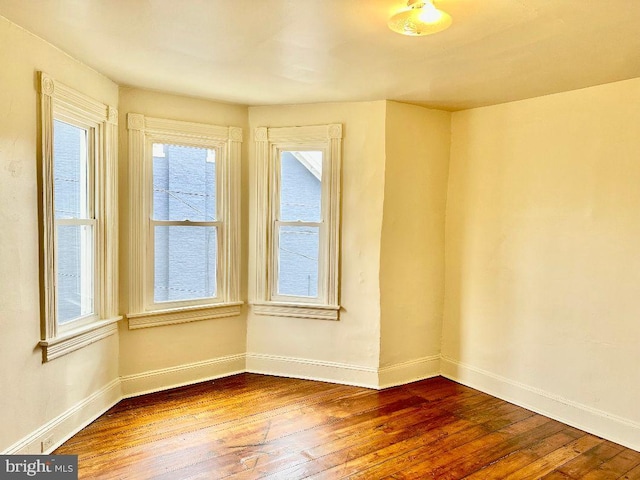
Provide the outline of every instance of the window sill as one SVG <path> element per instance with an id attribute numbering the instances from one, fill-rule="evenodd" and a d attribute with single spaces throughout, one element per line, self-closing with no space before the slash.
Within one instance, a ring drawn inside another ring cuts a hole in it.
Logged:
<path id="1" fill-rule="evenodd" d="M 91 344 L 116 333 L 118 328 L 116 323 L 123 318 L 121 316 L 95 322 L 73 330 L 68 331 L 54 338 L 40 341 L 39 344 L 43 350 L 43 363 L 45 363 Z"/>
<path id="2" fill-rule="evenodd" d="M 211 305 L 175 308 L 139 313 L 131 313 L 126 315 L 130 330 L 198 321 L 219 318 L 238 316 L 241 312 L 243 302 L 230 302 Z"/>
<path id="3" fill-rule="evenodd" d="M 252 303 L 253 312 L 258 315 L 262 315 L 288 317 L 317 319 L 332 320 L 339 320 L 339 312 L 341 307 L 338 305 L 321 305 L 275 302 L 270 302 L 266 303 Z"/>

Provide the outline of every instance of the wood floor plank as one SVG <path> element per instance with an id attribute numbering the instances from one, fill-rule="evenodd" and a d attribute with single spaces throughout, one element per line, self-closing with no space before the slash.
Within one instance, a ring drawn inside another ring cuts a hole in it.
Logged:
<path id="1" fill-rule="evenodd" d="M 598 468 L 602 464 L 612 458 L 624 449 L 622 446 L 606 441 L 587 451 L 570 461 L 560 466 L 557 470 L 570 478 L 578 479 L 582 478 L 591 471 Z M 547 477 L 542 477 L 546 479 Z"/>
<path id="2" fill-rule="evenodd" d="M 586 435 L 566 445 L 551 452 L 538 460 L 504 478 L 507 480 L 536 480 L 554 471 L 557 467 L 575 458 L 594 447 L 604 442 L 602 439 L 591 435 Z"/>
<path id="3" fill-rule="evenodd" d="M 591 471 L 582 477 L 586 480 L 601 480 L 618 479 L 628 472 L 631 471 L 640 464 L 640 452 L 636 452 L 628 449 L 624 449 L 609 460 L 601 464 L 598 468 Z"/>
<path id="4" fill-rule="evenodd" d="M 297 463 L 295 457 L 299 456 L 301 461 L 307 461 L 311 451 L 314 447 L 336 441 L 353 441 L 354 436 L 364 431 L 369 431 L 372 422 L 379 423 L 381 418 L 388 418 L 405 413 L 409 418 L 415 409 L 415 405 L 420 401 L 416 396 L 387 404 L 382 402 L 376 409 L 363 409 L 359 415 L 356 409 L 349 418 L 338 419 L 318 424 L 310 428 L 302 429 L 299 422 L 290 422 L 290 431 L 284 431 L 278 436 L 272 436 L 265 430 L 262 440 L 255 444 L 245 444 L 240 442 L 226 446 L 230 449 L 226 452 L 221 448 L 218 449 L 220 454 L 215 461 L 219 464 L 224 461 L 229 460 L 225 465 L 218 468 L 216 474 L 221 477 L 241 472 L 249 468 L 254 469 L 259 465 L 262 469 L 268 464 L 287 462 L 287 464 Z M 235 460 L 239 456 L 246 458 L 252 458 L 256 460 L 249 465 L 245 462 L 241 465 Z M 204 467 L 213 460 L 203 459 Z"/>
<path id="5" fill-rule="evenodd" d="M 512 473 L 537 460 L 547 454 L 571 442 L 584 433 L 578 431 L 577 434 L 563 428 L 563 430 L 541 440 L 530 447 L 513 452 L 483 467 L 465 478 L 469 480 L 493 479 L 504 478 Z"/>
<path id="6" fill-rule="evenodd" d="M 443 437 L 426 444 L 422 441 L 422 437 L 414 437 L 407 448 L 398 449 L 399 445 L 393 445 L 388 449 L 379 450 L 367 456 L 351 460 L 348 464 L 337 466 L 313 478 L 333 478 L 334 474 L 347 469 L 354 472 L 350 478 L 358 479 L 380 478 L 400 472 L 410 472 L 414 466 L 429 462 L 436 469 L 440 462 L 445 463 L 447 458 L 460 454 L 462 459 L 468 452 L 463 451 L 474 442 L 486 441 L 488 445 L 506 438 L 508 426 L 496 432 L 492 426 L 471 423 L 471 427 Z M 531 422 L 537 425 L 550 421 L 543 417 L 533 419 L 533 414 L 522 409 L 521 413 L 525 418 L 517 418 L 511 415 L 511 425 L 520 421 Z"/>
<path id="7" fill-rule="evenodd" d="M 623 480 L 640 480 L 640 465 L 639 465 L 620 477 L 619 478 Z"/>
<path id="8" fill-rule="evenodd" d="M 183 466 L 208 461 L 215 464 L 216 471 L 226 468 L 229 463 L 240 465 L 240 460 L 253 456 L 255 449 L 272 456 L 274 448 L 281 449 L 281 445 L 272 446 L 268 444 L 286 434 L 303 431 L 314 425 L 322 425 L 345 416 L 344 412 L 336 412 L 331 408 L 335 402 L 324 402 L 319 410 L 325 413 L 323 417 L 320 413 L 313 415 L 304 412 L 305 406 L 294 411 L 299 417 L 298 421 L 293 421 L 284 408 L 279 416 L 268 412 L 258 415 L 249 416 L 233 423 L 233 427 L 228 423 L 183 433 L 180 438 L 180 443 L 176 446 L 172 436 L 155 439 L 154 446 L 161 450 L 171 450 L 170 457 L 166 459 L 171 461 L 173 470 Z M 417 397 L 407 397 L 407 393 L 401 392 L 382 400 L 375 398 L 378 392 L 367 390 L 367 395 L 356 395 L 349 400 L 351 419 L 361 411 L 366 412 L 375 406 L 385 408 L 390 401 L 388 408 L 392 411 L 399 409 L 400 404 L 410 405 L 421 399 Z M 130 457 L 138 456 L 144 457 L 147 446 L 136 443 L 126 450 Z M 153 459 L 146 459 L 139 462 L 140 468 L 152 468 Z M 103 461 L 109 461 L 112 455 L 107 453 L 103 455 Z M 337 408 L 344 410 L 344 404 L 339 402 Z"/>
<path id="9" fill-rule="evenodd" d="M 346 386 L 341 389 L 331 389 L 322 394 L 313 394 L 305 403 L 297 398 L 295 403 L 276 408 L 267 404 L 260 407 L 246 407 L 243 415 L 239 415 L 242 420 L 238 422 L 238 412 L 225 408 L 223 412 L 214 409 L 208 414 L 202 412 L 203 407 L 211 410 L 212 406 L 204 407 L 197 405 L 187 411 L 174 410 L 170 415 L 166 411 L 162 417 L 156 417 L 157 413 L 152 415 L 141 415 L 133 419 L 129 418 L 126 422 L 117 422 L 115 428 L 111 428 L 111 436 L 107 438 L 91 434 L 88 440 L 81 437 L 75 441 L 84 442 L 85 448 L 93 446 L 89 442 L 93 440 L 94 445 L 101 441 L 110 451 L 120 443 L 128 448 L 139 446 L 143 447 L 151 441 L 157 441 L 177 435 L 187 434 L 207 428 L 216 430 L 233 429 L 233 437 L 237 437 L 239 428 L 261 430 L 260 422 L 265 423 L 272 418 L 286 418 L 287 413 L 294 418 L 305 418 L 304 408 L 312 408 L 317 403 L 334 400 L 339 401 L 346 396 L 355 397 L 366 394 L 371 394 L 371 390 L 355 393 L 347 393 Z M 321 410 L 331 416 L 328 407 Z"/>
<path id="10" fill-rule="evenodd" d="M 385 478 L 454 480 L 544 478 L 548 480 L 613 479 L 640 480 L 640 454 L 449 380 L 438 377 L 380 391 L 334 384 L 252 374 L 242 374 L 213 381 L 124 400 L 57 449 L 54 454 L 79 454 L 79 479 L 170 480 L 337 479 L 341 478 L 373 480 Z"/>
<path id="11" fill-rule="evenodd" d="M 543 417 L 534 415 L 522 420 L 477 439 L 459 446 L 436 457 L 421 458 L 408 468 L 393 473 L 392 478 L 397 479 L 417 479 L 426 476 L 430 478 L 446 479 L 461 478 L 480 469 L 485 465 L 518 449 L 523 448 L 562 429 L 563 425 Z"/>

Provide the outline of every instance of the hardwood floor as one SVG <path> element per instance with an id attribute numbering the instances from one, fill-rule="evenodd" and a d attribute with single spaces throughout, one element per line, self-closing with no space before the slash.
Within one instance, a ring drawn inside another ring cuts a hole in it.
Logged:
<path id="1" fill-rule="evenodd" d="M 317 382 L 249 374 L 243 374 L 196 385 L 124 400 L 57 449 L 54 454 L 79 454 L 80 479 L 252 479 L 261 478 L 290 480 L 306 478 L 321 479 L 517 479 L 640 479 L 640 453 L 594 436 L 440 377 L 382 391 Z"/>

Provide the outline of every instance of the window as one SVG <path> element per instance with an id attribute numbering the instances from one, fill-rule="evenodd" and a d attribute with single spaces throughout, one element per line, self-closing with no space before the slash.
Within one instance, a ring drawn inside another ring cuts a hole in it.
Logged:
<path id="1" fill-rule="evenodd" d="M 239 300 L 239 209 L 241 129 L 150 118 L 139 114 L 128 114 L 130 148 L 130 202 L 137 207 L 131 211 L 130 299 L 129 328 L 140 328 L 239 315 L 242 304 Z"/>
<path id="2" fill-rule="evenodd" d="M 253 307 L 256 314 L 337 320 L 339 314 L 338 289 L 340 168 L 342 125 L 332 125 L 283 128 L 258 128 L 255 132 L 257 164 L 256 180 L 257 250 L 256 278 Z"/>
<path id="3" fill-rule="evenodd" d="M 54 118 L 53 178 L 55 256 L 56 284 L 56 316 L 58 324 L 62 326 L 85 319 L 92 320 L 96 317 L 96 297 L 95 266 L 96 246 L 95 237 L 96 217 L 93 203 L 94 193 L 93 171 L 94 153 L 90 140 L 95 137 L 92 127 L 83 128 Z"/>
<path id="4" fill-rule="evenodd" d="M 153 155 L 152 169 L 153 195 L 150 233 L 153 246 L 153 305 L 159 307 L 181 304 L 185 302 L 209 303 L 217 297 L 217 271 L 218 229 L 221 223 L 217 221 L 216 195 L 215 150 L 202 148 L 158 143 L 154 143 L 152 150 L 163 153 L 159 156 Z"/>
<path id="5" fill-rule="evenodd" d="M 117 315 L 117 233 L 116 182 L 117 110 L 90 99 L 40 73 L 42 136 L 43 250 L 43 337 L 40 343 L 43 349 L 43 362 L 51 360 L 117 332 L 116 322 L 122 318 Z"/>

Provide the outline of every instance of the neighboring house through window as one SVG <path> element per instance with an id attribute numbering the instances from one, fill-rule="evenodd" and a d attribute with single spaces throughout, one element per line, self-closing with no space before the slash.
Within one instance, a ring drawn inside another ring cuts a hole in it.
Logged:
<path id="1" fill-rule="evenodd" d="M 49 361 L 117 332 L 116 322 L 122 317 L 117 316 L 117 210 L 116 202 L 117 156 L 117 111 L 113 108 L 89 98 L 55 81 L 41 72 L 40 81 L 42 136 L 42 188 L 43 246 L 42 251 L 43 317 L 42 334 L 43 361 Z"/>
<path id="2" fill-rule="evenodd" d="M 274 223 L 274 237 L 277 244 L 277 280 L 273 297 L 304 297 L 310 299 L 317 298 L 319 289 L 319 240 L 322 223 L 322 151 L 282 151 L 279 160 L 279 178 L 280 192 L 277 213 L 278 220 Z"/>
<path id="3" fill-rule="evenodd" d="M 337 320 L 339 315 L 338 284 L 339 236 L 340 170 L 342 129 L 340 124 L 317 126 L 282 128 L 258 128 L 255 135 L 257 168 L 256 185 L 257 250 L 255 287 L 253 307 L 256 314 Z"/>
<path id="4" fill-rule="evenodd" d="M 130 146 L 130 198 L 135 207 L 131 213 L 131 251 L 129 328 L 137 328 L 238 315 L 242 304 L 239 298 L 239 216 L 240 180 L 239 173 L 241 129 L 150 118 L 137 114 L 128 114 Z"/>

